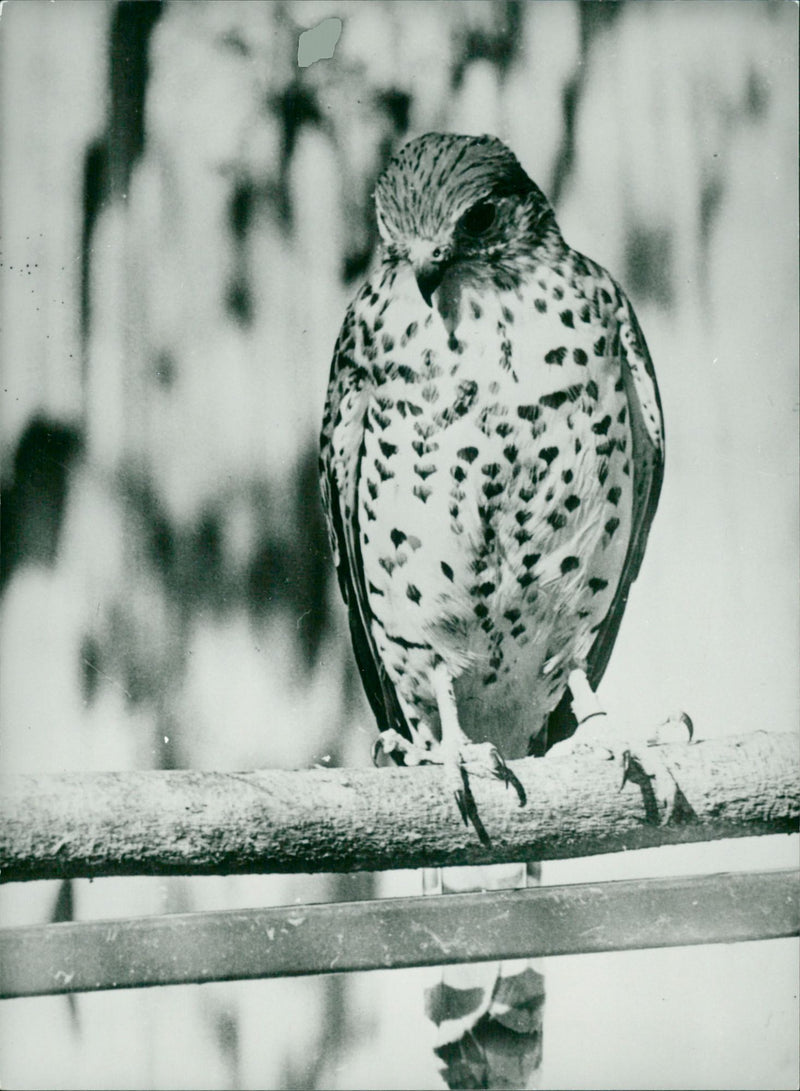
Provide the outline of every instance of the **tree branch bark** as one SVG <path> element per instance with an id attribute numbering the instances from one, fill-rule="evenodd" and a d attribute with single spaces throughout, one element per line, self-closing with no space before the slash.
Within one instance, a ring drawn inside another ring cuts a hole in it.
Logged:
<path id="1" fill-rule="evenodd" d="M 473 794 L 492 846 L 487 847 L 461 822 L 448 773 L 440 768 L 353 770 L 262 771 L 245 773 L 162 771 L 7 777 L 0 787 L 0 878 L 4 881 L 108 876 L 293 872 L 334 872 L 578 857 L 654 846 L 753 835 L 797 832 L 800 827 L 800 767 L 796 734 L 758 734 L 657 748 L 680 787 L 680 805 L 666 826 L 653 821 L 647 789 L 628 784 L 620 791 L 618 765 L 591 755 L 558 760 L 528 759 L 511 764 L 527 793 L 527 805 L 520 808 L 515 794 L 498 782 L 472 777 Z"/>

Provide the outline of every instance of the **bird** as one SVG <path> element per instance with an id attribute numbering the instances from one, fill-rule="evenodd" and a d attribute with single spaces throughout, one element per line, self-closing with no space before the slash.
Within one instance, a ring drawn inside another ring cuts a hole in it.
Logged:
<path id="1" fill-rule="evenodd" d="M 606 270 L 565 243 L 549 200 L 499 137 L 432 132 L 408 141 L 392 158 L 376 182 L 374 201 L 380 247 L 376 263 L 347 310 L 334 351 L 320 440 L 320 481 L 329 535 L 358 669 L 380 731 L 377 749 L 402 764 L 440 763 L 449 771 L 460 816 L 489 842 L 470 787 L 473 776 L 498 778 L 522 807 L 526 792 L 507 762 L 549 750 L 597 712 L 593 696 L 608 663 L 633 582 L 639 572 L 664 475 L 664 423 L 654 368 L 639 322 L 624 291 Z"/>

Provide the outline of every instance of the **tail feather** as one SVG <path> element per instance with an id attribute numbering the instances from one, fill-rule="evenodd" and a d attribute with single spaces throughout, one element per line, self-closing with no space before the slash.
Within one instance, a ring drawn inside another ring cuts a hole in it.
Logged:
<path id="1" fill-rule="evenodd" d="M 435 1053 L 442 1062 L 442 1076 L 450 1089 L 493 1088 L 528 1088 L 536 1086 L 536 1077 L 541 1064 L 544 980 L 527 959 L 447 966 L 442 968 L 441 980 L 426 992 L 426 1013 L 437 1027 Z M 539 881 L 539 865 L 499 865 L 495 867 L 440 869 L 438 884 L 431 872 L 425 874 L 425 893 L 446 893 L 521 887 Z"/>

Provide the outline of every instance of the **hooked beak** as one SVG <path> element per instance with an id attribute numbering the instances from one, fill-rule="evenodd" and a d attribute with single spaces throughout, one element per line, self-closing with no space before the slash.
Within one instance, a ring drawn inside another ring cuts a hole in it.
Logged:
<path id="1" fill-rule="evenodd" d="M 432 294 L 439 286 L 444 275 L 446 267 L 444 262 L 427 261 L 413 265 L 413 270 L 420 292 L 427 305 L 432 307 Z"/>

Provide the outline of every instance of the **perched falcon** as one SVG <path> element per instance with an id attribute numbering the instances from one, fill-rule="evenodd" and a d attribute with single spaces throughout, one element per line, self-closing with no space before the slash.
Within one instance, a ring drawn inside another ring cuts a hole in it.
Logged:
<path id="1" fill-rule="evenodd" d="M 381 241 L 380 263 L 349 307 L 334 353 L 321 438 L 321 486 L 339 581 L 347 607 L 357 663 L 387 751 L 404 762 L 440 761 L 460 770 L 459 804 L 481 833 L 466 774 L 489 772 L 523 790 L 503 761 L 540 751 L 574 728 L 569 705 L 576 678 L 595 689 L 608 663 L 632 582 L 639 569 L 662 483 L 663 423 L 654 371 L 641 329 L 622 289 L 603 268 L 570 248 L 560 233 L 552 208 L 510 150 L 496 137 L 430 133 L 411 141 L 392 159 L 377 183 L 374 200 Z"/>
<path id="2" fill-rule="evenodd" d="M 525 793 L 504 760 L 543 752 L 582 721 L 611 654 L 631 583 L 638 573 L 663 478 L 663 424 L 653 365 L 630 303 L 609 273 L 565 244 L 548 201 L 498 138 L 431 133 L 409 142 L 391 161 L 375 187 L 376 215 L 382 243 L 379 264 L 348 310 L 334 353 L 321 439 L 322 491 L 339 582 L 348 610 L 355 655 L 386 751 L 404 763 L 442 762 L 454 772 L 457 802 L 484 841 L 488 839 L 469 788 L 470 774 L 492 774 Z M 542 978 L 525 962 L 448 968 L 427 997 L 428 1012 L 439 1028 L 436 1050 L 452 1087 L 525 1087 L 541 1056 Z M 474 886 L 525 885 L 530 869 L 520 867 L 480 877 Z M 450 871 L 440 879 L 442 889 L 454 888 Z"/>

